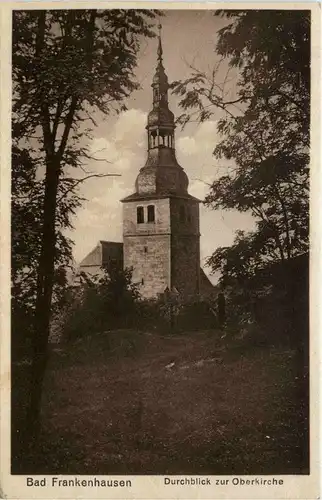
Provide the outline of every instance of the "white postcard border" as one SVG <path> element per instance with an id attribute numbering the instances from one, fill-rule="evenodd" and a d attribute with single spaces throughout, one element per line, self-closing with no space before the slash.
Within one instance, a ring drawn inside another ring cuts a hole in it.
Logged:
<path id="1" fill-rule="evenodd" d="M 319 445 L 320 437 L 319 429 L 320 387 L 321 340 L 319 339 L 322 323 L 320 300 L 322 278 L 321 259 L 321 227 L 319 215 L 321 204 L 322 181 L 320 160 L 321 144 L 321 6 L 314 2 L 294 2 L 256 3 L 256 8 L 267 9 L 310 9 L 312 18 L 312 69 L 311 128 L 312 150 L 311 175 L 311 245 L 310 268 L 310 465 L 311 475 L 252 476 L 166 476 L 170 479 L 201 478 L 209 478 L 212 484 L 179 485 L 175 486 L 165 485 L 165 476 L 28 476 L 40 480 L 45 479 L 46 486 L 27 486 L 27 476 L 10 475 L 10 207 L 10 180 L 11 146 L 10 131 L 11 85 L 11 9 L 84 8 L 150 8 L 171 9 L 212 9 L 217 8 L 234 9 L 255 8 L 255 3 L 235 2 L 209 2 L 205 3 L 161 2 L 157 1 L 143 2 L 99 2 L 77 1 L 71 2 L 62 0 L 51 2 L 12 2 L 4 1 L 0 7 L 1 21 L 1 114 L 2 118 L 1 137 L 1 257 L 0 280 L 1 336 L 1 452 L 0 498 L 56 498 L 163 499 L 214 499 L 218 498 L 263 499 L 302 499 L 317 498 L 319 489 L 319 472 L 321 465 Z M 53 477 L 63 480 L 70 480 L 76 478 L 76 482 L 91 479 L 104 480 L 131 481 L 131 487 L 85 487 L 51 486 Z M 256 485 L 256 478 L 268 480 L 273 478 L 283 481 L 283 485 L 274 486 Z M 255 479 L 255 485 L 233 485 L 233 478 L 239 478 L 245 481 Z M 230 482 L 225 485 L 215 483 L 225 479 Z"/>

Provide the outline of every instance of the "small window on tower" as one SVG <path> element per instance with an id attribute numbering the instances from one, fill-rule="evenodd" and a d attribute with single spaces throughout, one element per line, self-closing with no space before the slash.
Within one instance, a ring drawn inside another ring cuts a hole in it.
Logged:
<path id="1" fill-rule="evenodd" d="M 148 221 L 149 222 L 155 222 L 155 209 L 154 205 L 148 205 L 147 209 Z"/>
<path id="2" fill-rule="evenodd" d="M 144 246 L 144 253 L 147 253 L 148 251 L 148 247 L 146 246 Z"/>
<path id="3" fill-rule="evenodd" d="M 137 207 L 137 222 L 138 224 L 143 223 L 144 223 L 144 208 L 140 206 L 141 207 Z"/>

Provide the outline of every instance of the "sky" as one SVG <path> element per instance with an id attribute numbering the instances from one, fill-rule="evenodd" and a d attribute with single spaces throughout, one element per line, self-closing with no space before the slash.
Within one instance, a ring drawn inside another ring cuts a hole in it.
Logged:
<path id="1" fill-rule="evenodd" d="M 157 39 L 145 39 L 142 44 L 138 60 L 136 76 L 141 88 L 133 93 L 126 103 L 128 110 L 117 116 L 94 116 L 99 124 L 93 132 L 93 139 L 89 145 L 91 154 L 97 160 L 89 161 L 85 169 L 99 173 L 116 173 L 119 177 L 92 178 L 82 184 L 80 194 L 86 198 L 73 220 L 74 229 L 69 235 L 75 242 L 74 257 L 77 264 L 95 247 L 99 240 L 122 241 L 122 205 L 119 200 L 134 191 L 134 183 L 140 168 L 144 166 L 147 154 L 147 133 L 145 128 L 148 113 L 152 106 L 152 93 L 151 84 L 156 65 Z M 187 78 L 192 73 L 189 64 L 205 72 L 215 66 L 218 57 L 214 52 L 218 29 L 224 26 L 225 20 L 213 16 L 212 11 L 180 10 L 167 10 L 162 20 L 163 63 L 170 82 Z M 220 140 L 216 130 L 216 122 L 221 117 L 216 112 L 212 119 L 201 124 L 191 123 L 183 129 L 176 127 L 176 153 L 179 163 L 185 170 L 190 180 L 189 193 L 203 200 L 209 190 L 209 183 L 219 176 L 227 173 L 228 161 L 214 159 L 213 150 Z M 243 214 L 233 211 L 210 210 L 201 204 L 200 208 L 201 250 L 201 263 L 219 247 L 232 244 L 237 229 L 248 230 L 254 228 L 254 222 L 250 214 Z M 169 94 L 169 106 L 176 116 L 182 113 L 178 105 L 178 97 Z M 208 276 L 211 270 L 204 268 Z M 233 93 L 234 81 L 231 84 Z M 226 71 L 224 65 L 222 71 Z"/>

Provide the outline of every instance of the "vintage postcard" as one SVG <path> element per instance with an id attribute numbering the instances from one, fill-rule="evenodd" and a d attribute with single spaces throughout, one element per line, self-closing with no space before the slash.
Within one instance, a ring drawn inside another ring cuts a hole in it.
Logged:
<path id="1" fill-rule="evenodd" d="M 1 7 L 1 424 L 1 497 L 12 499 L 104 498 L 109 499 L 311 499 L 319 497 L 320 443 L 319 423 L 320 289 L 320 138 L 321 8 L 313 2 L 280 4 L 140 2 L 78 2 L 5 2 Z"/>

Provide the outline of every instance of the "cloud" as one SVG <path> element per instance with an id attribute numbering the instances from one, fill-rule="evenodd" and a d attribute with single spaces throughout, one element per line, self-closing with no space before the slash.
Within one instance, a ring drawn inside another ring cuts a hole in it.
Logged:
<path id="1" fill-rule="evenodd" d="M 185 136 L 180 138 L 177 142 L 179 156 L 181 154 L 180 153 L 185 156 L 188 156 L 197 154 L 199 150 L 200 145 L 198 145 L 195 138 L 189 136 Z"/>
<path id="2" fill-rule="evenodd" d="M 133 163 L 139 161 L 142 157 L 146 135 L 145 131 L 146 113 L 136 109 L 131 109 L 120 114 L 108 133 L 105 137 L 98 137 L 94 138 L 90 146 L 90 153 L 95 159 L 90 162 L 90 168 L 101 173 L 109 171 L 120 173 L 124 172 L 130 169 Z"/>
<path id="3" fill-rule="evenodd" d="M 75 257 L 78 261 L 95 246 L 99 239 L 108 239 L 112 241 L 122 241 L 122 205 L 120 201 L 124 197 L 134 191 L 134 183 L 139 170 L 145 162 L 146 151 L 144 144 L 146 137 L 145 129 L 146 115 L 143 111 L 136 109 L 131 109 L 118 116 L 104 137 L 95 137 L 89 146 L 90 154 L 95 159 L 89 160 L 85 167 L 87 171 L 94 172 L 98 174 L 118 174 L 114 177 L 90 178 L 80 186 L 80 195 L 86 198 L 73 220 L 75 230 L 70 235 L 75 242 Z"/>
<path id="4" fill-rule="evenodd" d="M 133 186 L 126 183 L 120 178 L 116 178 L 112 180 L 111 179 L 110 183 L 103 187 L 102 186 L 98 186 L 95 188 L 96 194 L 91 198 L 90 203 L 93 209 L 97 210 L 111 208 L 119 207 L 119 203 L 121 199 L 132 192 L 134 188 Z"/>
<path id="5" fill-rule="evenodd" d="M 202 154 L 205 155 L 205 153 L 211 156 L 215 146 L 218 142 L 217 123 L 216 121 L 210 121 L 212 120 L 202 123 L 195 128 L 195 132 L 191 131 L 188 135 L 185 135 L 179 138 L 177 142 L 177 146 L 178 156 L 184 157 L 198 155 Z"/>
<path id="6" fill-rule="evenodd" d="M 146 135 L 145 127 L 147 119 L 147 115 L 142 111 L 138 109 L 130 109 L 120 114 L 118 119 L 114 127 L 112 134 L 112 139 L 117 143 L 124 143 L 128 145 L 130 141 L 130 143 L 134 145 L 140 143 Z"/>
<path id="7" fill-rule="evenodd" d="M 90 153 L 99 161 L 93 160 L 88 162 L 85 169 L 99 173 L 115 173 L 121 175 L 117 177 L 91 178 L 82 185 L 80 194 L 87 199 L 77 213 L 73 222 L 76 230 L 68 234 L 75 242 L 74 256 L 77 262 L 84 258 L 95 246 L 99 240 L 122 241 L 122 204 L 120 200 L 134 191 L 134 183 L 140 168 L 144 165 L 146 158 L 146 113 L 137 109 L 131 109 L 119 115 L 113 123 L 107 122 L 99 126 L 100 136 L 95 137 L 90 145 Z M 220 174 L 226 173 L 217 169 L 218 163 L 212 153 L 218 139 L 216 131 L 216 121 L 203 123 L 188 134 L 181 135 L 179 130 L 177 134 L 177 152 L 179 162 L 185 170 L 190 180 L 189 192 L 202 201 L 209 190 L 209 184 Z M 239 228 L 249 229 L 253 223 L 248 214 L 231 213 L 226 215 L 219 211 L 208 210 L 201 205 L 200 215 L 201 231 L 201 253 L 202 261 L 219 246 L 229 244 L 233 241 L 235 230 Z"/>
<path id="8" fill-rule="evenodd" d="M 191 183 L 190 181 L 189 190 L 190 194 L 202 200 L 204 199 L 209 190 L 209 186 L 206 180 L 193 179 Z"/>
<path id="9" fill-rule="evenodd" d="M 205 122 L 190 129 L 188 133 L 178 138 L 177 143 L 177 155 L 179 162 L 186 172 L 190 180 L 190 192 L 195 196 L 203 199 L 209 189 L 209 185 L 219 176 L 218 161 L 213 154 L 214 149 L 219 140 L 217 130 L 217 122 L 213 120 Z M 227 161 L 221 160 L 220 165 L 228 165 Z M 220 174 L 224 173 L 220 170 Z"/>

